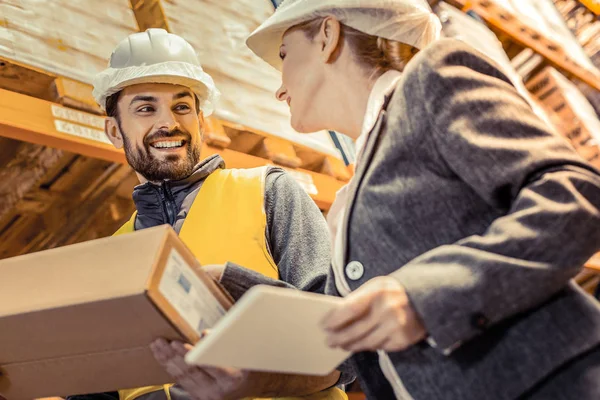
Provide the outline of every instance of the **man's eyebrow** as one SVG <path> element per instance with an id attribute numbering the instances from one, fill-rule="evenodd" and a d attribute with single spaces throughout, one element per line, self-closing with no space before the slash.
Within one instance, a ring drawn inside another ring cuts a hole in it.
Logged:
<path id="1" fill-rule="evenodd" d="M 131 104 L 138 101 L 147 102 L 157 102 L 157 98 L 153 96 L 145 95 L 138 95 L 134 97 L 130 103 Z"/>
<path id="2" fill-rule="evenodd" d="M 173 96 L 173 100 L 182 99 L 180 98 L 188 97 L 192 98 L 192 94 L 188 91 L 183 91 L 179 93 L 178 93 Z"/>

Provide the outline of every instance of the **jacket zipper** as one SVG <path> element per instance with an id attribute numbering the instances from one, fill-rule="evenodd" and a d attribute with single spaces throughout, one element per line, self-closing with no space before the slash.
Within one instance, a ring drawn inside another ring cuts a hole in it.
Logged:
<path id="1" fill-rule="evenodd" d="M 177 212 L 176 209 L 175 200 L 171 190 L 165 182 L 162 186 L 165 193 L 165 204 L 167 212 L 168 223 L 172 226 L 175 224 Z"/>
<path id="2" fill-rule="evenodd" d="M 166 223 L 173 226 L 176 220 L 176 207 L 174 197 L 169 187 L 164 182 L 160 187 L 156 187 L 159 194 L 161 204 L 163 209 L 163 213 L 166 219 Z"/>

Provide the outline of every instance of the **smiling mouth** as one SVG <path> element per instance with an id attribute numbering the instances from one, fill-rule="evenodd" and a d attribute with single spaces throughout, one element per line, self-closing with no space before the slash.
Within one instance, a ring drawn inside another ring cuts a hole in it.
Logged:
<path id="1" fill-rule="evenodd" d="M 183 147 L 187 142 L 185 141 L 187 140 L 161 140 L 150 144 L 150 146 L 156 149 L 162 150 L 167 149 L 175 149 Z"/>

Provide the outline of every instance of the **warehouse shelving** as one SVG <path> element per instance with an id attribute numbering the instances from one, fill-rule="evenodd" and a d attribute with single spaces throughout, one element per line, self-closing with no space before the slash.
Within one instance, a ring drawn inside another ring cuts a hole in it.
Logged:
<path id="1" fill-rule="evenodd" d="M 590 69 L 581 65 L 568 55 L 568 49 L 564 49 L 562 45 L 552 39 L 547 37 L 533 26 L 522 21 L 510 11 L 506 9 L 493 0 L 451 0 L 447 2 L 462 8 L 465 11 L 472 10 L 494 28 L 510 37 L 516 42 L 531 49 L 541 55 L 551 64 L 563 72 L 584 82 L 597 90 L 600 90 L 600 71 L 596 69 Z"/>
<path id="2" fill-rule="evenodd" d="M 0 87 L 8 87 L 12 90 L 0 89 L 0 136 L 46 146 L 111 162 L 126 163 L 123 152 L 114 148 L 108 141 L 103 132 L 104 118 L 91 112 L 100 112 L 91 97 L 91 86 L 62 77 L 54 75 L 5 59 L 0 61 Z M 284 139 L 280 137 L 235 123 L 216 119 L 207 119 L 206 138 L 202 155 L 221 154 L 230 168 L 246 168 L 270 164 L 286 168 L 304 186 L 320 208 L 326 211 L 330 206 L 337 190 L 349 180 L 352 172 L 339 158 Z M 17 87 L 14 78 L 6 78 L 15 72 L 23 77 Z"/>

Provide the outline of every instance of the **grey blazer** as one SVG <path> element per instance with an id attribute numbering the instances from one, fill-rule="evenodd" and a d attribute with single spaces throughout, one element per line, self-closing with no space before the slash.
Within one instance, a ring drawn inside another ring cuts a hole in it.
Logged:
<path id="1" fill-rule="evenodd" d="M 346 225 L 344 266 L 335 272 L 354 290 L 377 275 L 393 275 L 406 289 L 411 301 L 425 325 L 435 347 L 424 342 L 406 351 L 388 354 L 397 373 L 413 399 L 469 400 L 517 398 L 562 364 L 600 344 L 600 309 L 598 303 L 571 282 L 586 260 L 600 248 L 600 177 L 597 171 L 580 158 L 564 139 L 549 131 L 492 61 L 459 41 L 443 39 L 419 54 L 408 66 L 366 144 L 363 160 L 352 182 Z M 365 378 L 372 366 L 356 360 L 357 373 Z M 336 295 L 335 281 L 329 278 L 327 292 Z M 378 388 L 367 388 L 367 392 L 376 393 Z"/>

